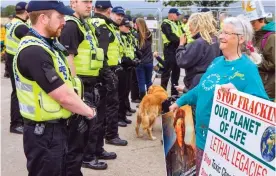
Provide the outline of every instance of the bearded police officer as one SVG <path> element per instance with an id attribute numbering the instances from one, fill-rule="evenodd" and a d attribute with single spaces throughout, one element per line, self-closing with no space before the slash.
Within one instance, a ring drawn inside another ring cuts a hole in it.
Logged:
<path id="1" fill-rule="evenodd" d="M 99 42 L 99 47 L 103 49 L 105 57 L 103 69 L 101 69 L 100 74 L 103 84 L 107 92 L 101 96 L 101 101 L 105 103 L 102 105 L 106 107 L 106 111 L 105 128 L 102 128 L 100 138 L 101 136 L 102 140 L 105 133 L 106 143 L 114 145 L 125 146 L 127 145 L 127 141 L 120 139 L 118 132 L 118 110 L 119 106 L 118 93 L 118 78 L 116 72 L 120 70 L 120 67 L 118 67 L 119 62 L 121 59 L 121 55 L 120 51 L 122 48 L 120 47 L 121 43 L 120 35 L 115 23 L 110 19 L 110 15 L 112 6 L 110 1 L 96 1 L 95 6 L 95 14 L 91 21 L 96 26 L 100 33 L 101 34 L 97 37 Z M 106 128 L 106 133 L 104 132 Z"/>
<path id="2" fill-rule="evenodd" d="M 6 40 L 5 38 L 6 44 L 6 66 L 10 77 L 12 88 L 11 99 L 10 114 L 11 118 L 10 127 L 10 132 L 13 133 L 22 134 L 23 132 L 23 120 L 21 114 L 20 116 L 19 108 L 18 99 L 16 95 L 16 91 L 15 82 L 13 75 L 13 66 L 12 68 L 13 59 L 17 51 L 20 40 L 23 37 L 28 33 L 29 29 L 27 25 L 26 26 L 26 22 L 28 18 L 28 14 L 26 10 L 27 3 L 25 2 L 18 2 L 15 7 L 16 15 L 11 21 L 11 22 L 6 25 Z"/>
<path id="3" fill-rule="evenodd" d="M 99 72 L 103 65 L 104 54 L 102 49 L 98 47 L 98 41 L 95 35 L 96 30 L 93 25 L 89 25 L 86 20 L 90 15 L 92 8 L 92 1 L 75 0 L 71 0 L 71 7 L 75 12 L 73 16 L 66 16 L 66 24 L 62 32 L 61 38 L 61 43 L 65 46 L 69 53 L 68 61 L 75 77 L 77 75 L 81 78 L 84 85 L 84 96 L 91 101 L 93 105 L 98 107 L 97 119 L 89 121 L 89 130 L 88 128 L 89 135 L 87 140 L 85 132 L 82 133 L 73 127 L 77 127 L 74 122 L 70 125 L 69 148 L 69 152 L 67 156 L 67 175 L 82 175 L 80 170 L 83 160 L 83 166 L 93 169 L 102 170 L 107 168 L 107 164 L 104 162 L 99 162 L 97 156 L 95 156 L 98 134 L 100 126 L 96 125 L 96 122 L 101 119 L 105 118 L 105 110 L 104 106 L 98 104 L 99 94 L 98 96 L 98 91 L 102 91 L 102 89 L 99 85 Z M 109 153 L 103 150 L 97 154 L 101 159 L 112 158 L 112 159 L 116 158 L 116 154 L 112 152 Z"/>
<path id="4" fill-rule="evenodd" d="M 20 112 L 24 119 L 24 129 L 23 138 L 24 150 L 27 160 L 27 168 L 30 176 L 66 175 L 64 165 L 67 142 L 67 121 L 74 112 L 88 118 L 93 118 L 96 114 L 95 109 L 91 108 L 84 103 L 81 98 L 82 91 L 80 82 L 77 78 L 73 79 L 70 72 L 65 55 L 67 50 L 54 38 L 59 36 L 65 23 L 64 15 L 72 15 L 74 11 L 64 6 L 63 2 L 57 1 L 30 1 L 27 9 L 29 13 L 32 26 L 29 32 L 21 41 L 19 45 L 18 52 L 15 57 L 14 66 L 14 74 L 16 85 L 16 89 L 20 107 Z"/>
<path id="5" fill-rule="evenodd" d="M 178 95 L 178 91 L 173 87 L 178 85 L 178 83 L 180 75 L 180 69 L 177 64 L 176 61 L 175 54 L 176 56 L 176 49 L 178 48 L 179 42 L 179 38 L 181 35 L 181 28 L 178 24 L 178 17 L 180 14 L 176 8 L 171 8 L 169 11 L 168 18 L 163 21 L 161 26 L 164 49 L 163 54 L 164 52 L 164 57 L 165 61 L 164 70 L 161 76 L 161 86 L 165 89 L 167 89 L 168 82 L 171 76 L 171 95 Z"/>

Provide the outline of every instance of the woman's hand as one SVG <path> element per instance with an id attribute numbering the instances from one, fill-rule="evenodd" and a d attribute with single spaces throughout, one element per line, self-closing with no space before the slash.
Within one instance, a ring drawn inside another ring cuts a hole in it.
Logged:
<path id="1" fill-rule="evenodd" d="M 184 85 L 177 85 L 179 86 L 174 86 L 178 92 L 183 92 L 185 87 Z"/>
<path id="2" fill-rule="evenodd" d="M 173 104 L 169 107 L 170 112 L 171 111 L 174 112 L 178 109 L 179 109 L 178 105 L 175 103 Z"/>
<path id="3" fill-rule="evenodd" d="M 237 88 L 231 83 L 227 83 L 229 84 L 224 84 L 221 86 L 221 90 L 224 92 L 228 92 L 232 89 L 233 90 L 237 90 Z"/>
<path id="4" fill-rule="evenodd" d="M 187 42 L 187 38 L 186 34 L 183 34 L 180 38 L 180 44 L 178 45 L 185 45 Z"/>
<path id="5" fill-rule="evenodd" d="M 153 58 L 154 56 L 155 58 L 159 56 L 158 52 L 156 50 L 153 54 Z"/>

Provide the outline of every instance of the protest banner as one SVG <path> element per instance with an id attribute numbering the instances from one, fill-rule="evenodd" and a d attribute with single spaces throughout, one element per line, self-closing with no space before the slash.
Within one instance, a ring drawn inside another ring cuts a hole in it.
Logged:
<path id="1" fill-rule="evenodd" d="M 276 108 L 275 103 L 250 95 L 235 90 L 223 93 L 221 89 L 217 85 L 215 92 L 207 138 L 201 166 L 200 175 L 205 176 L 212 176 L 216 175 L 229 176 L 239 176 L 243 175 L 258 176 L 271 176 L 276 174 L 275 169 L 275 147 L 276 137 L 275 133 L 276 113 Z"/>
<path id="2" fill-rule="evenodd" d="M 190 176 L 195 175 L 195 136 L 193 118 L 192 111 L 190 106 L 183 106 L 178 110 L 176 114 L 170 112 L 166 114 L 162 115 L 163 142 L 166 161 L 167 176 Z"/>

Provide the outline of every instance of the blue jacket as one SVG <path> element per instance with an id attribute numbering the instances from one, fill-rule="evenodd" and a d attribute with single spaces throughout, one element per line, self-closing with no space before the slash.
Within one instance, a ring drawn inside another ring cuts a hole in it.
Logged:
<path id="1" fill-rule="evenodd" d="M 260 76 L 257 67 L 246 55 L 242 55 L 242 57 L 236 60 L 232 61 L 226 61 L 223 56 L 216 58 L 208 68 L 206 72 L 202 77 L 199 84 L 194 88 L 187 93 L 180 97 L 176 102 L 179 107 L 187 104 L 190 105 L 196 105 L 196 143 L 197 147 L 203 150 L 205 146 L 209 124 L 211 111 L 212 107 L 215 86 L 224 84 L 231 83 L 240 91 L 256 96 L 266 99 L 268 99 L 268 95 L 266 93 Z"/>

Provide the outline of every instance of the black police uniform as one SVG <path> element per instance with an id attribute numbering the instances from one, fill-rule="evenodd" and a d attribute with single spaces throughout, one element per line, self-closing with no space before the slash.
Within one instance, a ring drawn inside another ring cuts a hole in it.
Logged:
<path id="1" fill-rule="evenodd" d="M 141 101 L 140 99 L 139 92 L 139 88 L 137 79 L 136 72 L 135 68 L 132 69 L 131 90 L 131 101 L 135 103 L 139 103 Z M 140 50 L 137 49 L 138 47 L 136 43 L 133 43 L 133 44 L 135 47 L 136 48 L 135 57 L 139 59 L 141 58 L 141 53 L 137 52 Z M 135 37 L 135 39 L 139 41 L 139 36 L 138 32 L 134 29 L 131 30 L 133 37 Z M 131 106 L 127 104 L 127 107 L 129 107 Z"/>
<path id="2" fill-rule="evenodd" d="M 171 76 L 171 95 L 178 95 L 178 91 L 173 87 L 178 85 L 178 83 L 180 75 L 180 69 L 177 64 L 176 61 L 176 49 L 178 48 L 179 42 L 179 37 L 175 35 L 177 34 L 172 33 L 171 27 L 169 24 L 165 23 L 164 22 L 161 26 L 161 29 L 164 35 L 166 35 L 167 39 L 171 42 L 170 43 L 165 45 L 163 50 L 165 61 L 164 70 L 161 76 L 161 86 L 165 89 L 167 89 L 167 86 L 170 78 Z"/>
<path id="3" fill-rule="evenodd" d="M 12 88 L 11 98 L 10 111 L 11 120 L 10 125 L 10 132 L 18 133 L 22 133 L 20 128 L 22 127 L 23 123 L 23 118 L 20 113 L 19 110 L 19 106 L 18 99 L 16 95 L 16 89 L 14 77 L 13 66 L 13 61 L 14 55 L 10 54 L 6 52 L 6 66 L 10 77 Z M 23 37 L 29 32 L 29 28 L 25 25 L 20 25 L 14 29 L 15 31 L 15 36 L 19 39 L 21 39 Z M 26 21 L 16 16 L 15 18 L 16 18 L 20 20 L 25 23 Z"/>
<path id="4" fill-rule="evenodd" d="M 102 89 L 99 85 L 99 77 L 86 76 L 82 76 L 78 75 L 81 79 L 84 85 L 84 98 L 91 101 L 93 106 L 97 107 L 97 117 L 91 120 L 82 122 L 80 118 L 73 118 L 72 123 L 69 124 L 69 128 L 68 151 L 66 163 L 67 175 L 82 175 L 80 169 L 83 161 L 88 162 L 95 160 L 95 156 L 98 140 L 98 134 L 102 125 L 97 125 L 97 121 L 102 121 L 105 116 L 105 107 L 97 103 L 100 98 L 98 91 L 102 92 Z M 60 41 L 65 47 L 68 51 L 69 54 L 73 54 L 75 57 L 78 53 L 77 50 L 80 44 L 84 39 L 83 33 L 79 29 L 77 24 L 73 21 L 67 21 L 63 29 L 60 37 Z M 106 169 L 107 167 L 106 163 L 101 162 L 100 165 L 97 160 L 92 163 L 94 164 L 90 163 L 92 169 Z M 87 131 L 82 132 L 78 130 L 78 125 L 75 124 L 87 123 L 89 127 Z M 98 151 L 98 155 L 102 156 L 104 151 L 101 147 Z M 83 19 L 82 21 L 83 25 L 84 23 Z"/>
<path id="5" fill-rule="evenodd" d="M 24 125 L 23 140 L 24 150 L 27 160 L 27 168 L 29 172 L 29 176 L 47 176 L 51 175 L 62 176 L 66 176 L 65 165 L 65 161 L 67 150 L 67 124 L 68 120 L 63 119 L 50 121 L 36 122 L 28 119 L 24 119 Z M 47 94 L 55 90 L 65 84 L 65 83 L 56 71 L 52 57 L 45 49 L 40 46 L 32 46 L 25 47 L 19 54 L 17 60 L 17 66 L 21 74 L 28 79 L 35 81 Z M 72 15 L 74 11 L 72 9 L 65 7 L 63 3 L 59 1 L 35 1 L 33 0 L 29 2 L 27 10 L 29 12 L 44 10 L 55 10 L 64 15 Z M 31 29 L 29 35 L 39 38 L 44 44 L 53 50 L 59 52 L 63 60 L 67 59 L 60 53 L 62 52 L 54 43 L 53 39 L 43 37 L 35 30 Z"/>
<path id="6" fill-rule="evenodd" d="M 126 114 L 126 112 L 130 110 L 129 98 L 130 88 L 132 76 L 132 69 L 139 63 L 134 60 L 132 60 L 124 55 L 122 58 L 122 62 L 121 65 L 123 68 L 118 74 L 118 78 L 119 82 L 118 85 L 119 105 L 118 117 L 120 121 L 124 123 L 129 124 L 131 123 L 131 120 L 127 119 Z M 130 33 L 125 33 L 121 32 L 122 37 L 123 37 L 128 41 L 127 44 L 132 45 L 131 40 L 132 42 L 132 34 Z"/>
<path id="7" fill-rule="evenodd" d="M 27 167 L 30 176 L 65 175 L 64 164 L 67 145 L 67 131 L 66 120 L 62 120 L 51 123 L 50 122 L 38 123 L 30 120 L 24 119 L 24 131 L 23 136 L 24 152 L 27 158 Z M 51 92 L 59 87 L 65 83 L 63 81 L 55 71 L 54 64 L 51 57 L 42 47 L 38 46 L 29 46 L 20 52 L 18 59 L 18 68 L 21 74 L 25 77 L 33 81 L 36 81 L 39 86 L 47 93 Z M 34 133 L 37 124 L 44 124 L 45 126 L 44 132 L 40 135 Z M 52 46 L 53 40 L 48 38 L 44 38 L 48 44 Z M 26 35 L 36 36 L 35 34 L 29 33 Z"/>
<path id="8" fill-rule="evenodd" d="M 97 27 L 100 33 L 98 37 L 99 47 L 103 49 L 105 57 L 104 63 L 104 67 L 100 71 L 100 76 L 103 84 L 105 88 L 105 92 L 100 93 L 101 100 L 100 101 L 101 106 L 105 106 L 105 112 L 106 118 L 102 121 L 97 122 L 98 126 L 104 125 L 104 128 L 100 129 L 99 134 L 99 140 L 96 148 L 97 152 L 96 153 L 103 151 L 103 140 L 105 136 L 106 143 L 117 145 L 127 145 L 127 141 L 119 139 L 118 128 L 118 111 L 119 107 L 118 90 L 118 78 L 116 72 L 119 68 L 118 66 L 112 67 L 108 66 L 107 61 L 107 54 L 109 43 L 114 42 L 114 37 L 105 25 Z M 97 13 L 96 12 L 93 18 L 100 18 L 105 20 L 108 25 L 114 25 L 113 21 L 105 16 Z M 99 1 L 102 2 L 109 2 L 107 1 Z M 95 6 L 97 6 L 97 1 Z"/>

